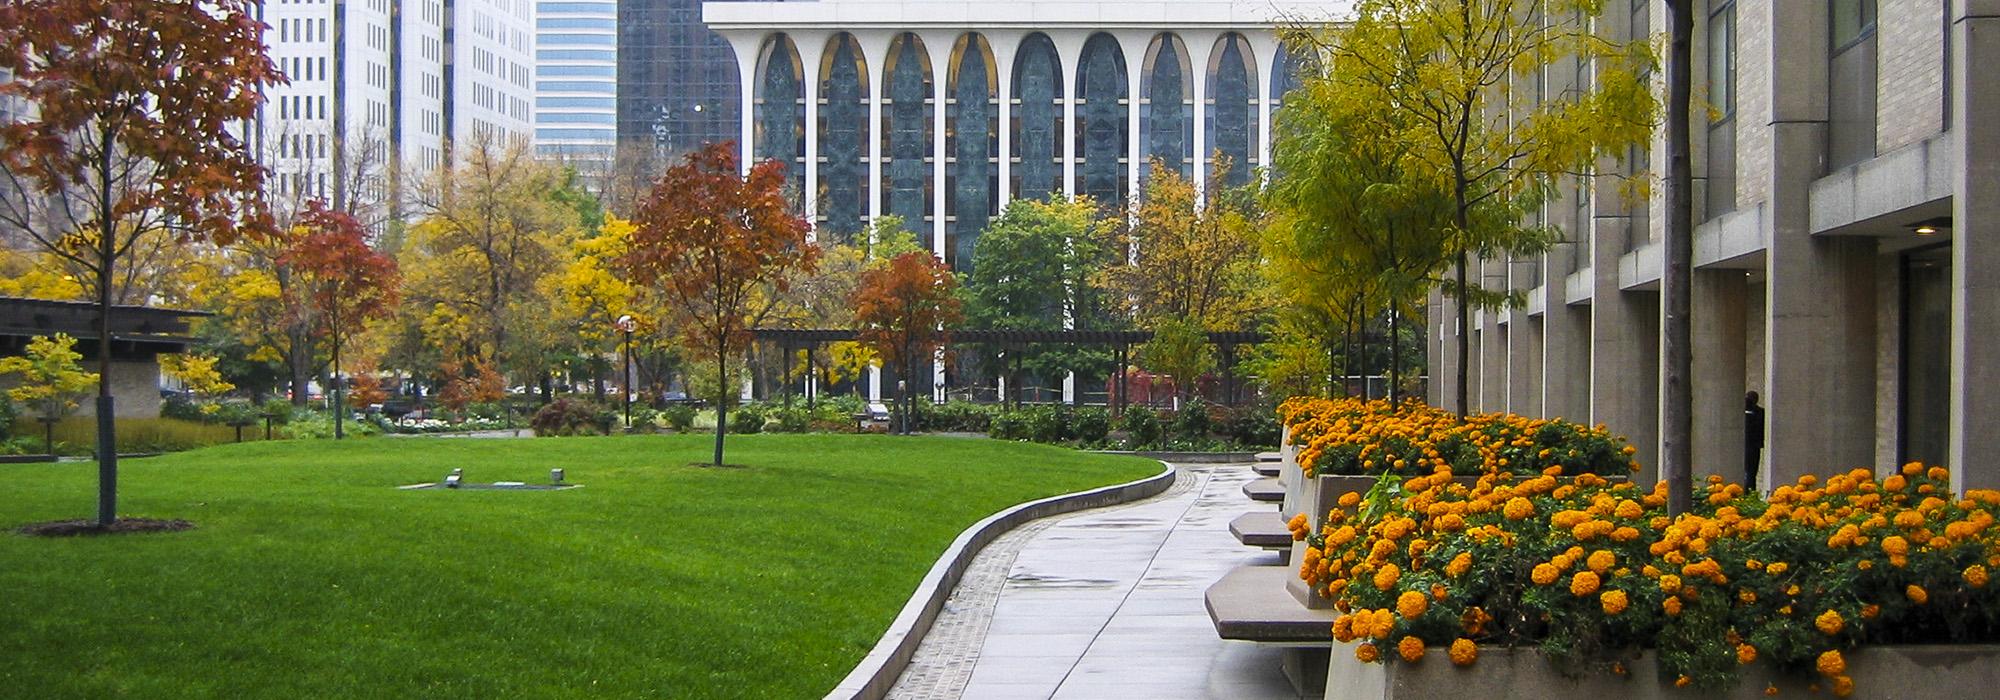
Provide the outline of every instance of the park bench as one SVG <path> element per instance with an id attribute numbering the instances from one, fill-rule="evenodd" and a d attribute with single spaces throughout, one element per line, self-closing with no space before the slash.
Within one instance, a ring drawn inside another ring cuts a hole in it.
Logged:
<path id="1" fill-rule="evenodd" d="M 1311 609 L 1303 605 L 1287 591 L 1287 581 L 1297 576 L 1297 569 L 1289 566 L 1252 566 L 1237 567 L 1208 588 L 1205 594 L 1205 607 L 1220 638 L 1275 645 L 1282 649 L 1283 673 L 1302 696 L 1316 695 L 1325 688 L 1327 667 L 1332 639 L 1332 624 L 1337 612 L 1331 608 Z"/>
<path id="2" fill-rule="evenodd" d="M 1280 503 L 1284 501 L 1286 491 L 1285 487 L 1277 477 L 1265 477 L 1247 483 L 1242 487 L 1242 491 L 1253 500 L 1260 502 Z"/>
<path id="3" fill-rule="evenodd" d="M 1281 515 L 1273 511 L 1253 511 L 1239 516 L 1231 521 L 1229 528 L 1233 536 L 1245 545 L 1267 549 L 1281 550 L 1288 555 L 1293 541 L 1292 535 Z"/>
<path id="4" fill-rule="evenodd" d="M 864 430 L 874 425 L 887 425 L 890 419 L 890 413 L 886 405 L 880 402 L 870 402 L 863 411 L 855 413 L 851 416 L 856 422 L 857 428 Z"/>

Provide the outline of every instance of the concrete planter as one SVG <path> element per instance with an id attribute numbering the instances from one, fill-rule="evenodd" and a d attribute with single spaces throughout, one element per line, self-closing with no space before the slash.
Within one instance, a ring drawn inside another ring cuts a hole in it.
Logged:
<path id="1" fill-rule="evenodd" d="M 1826 679 L 1782 673 L 1762 662 L 1741 668 L 1738 685 L 1720 692 L 1678 688 L 1659 678 L 1656 653 L 1648 651 L 1627 663 L 1627 676 L 1594 671 L 1577 678 L 1564 677 L 1534 648 L 1481 647 L 1476 664 L 1463 668 L 1452 665 L 1444 648 L 1431 647 L 1420 664 L 1405 663 L 1398 658 L 1381 663 L 1362 663 L 1353 656 L 1354 644 L 1335 643 L 1330 658 L 1325 700 L 1379 700 L 1453 697 L 1475 687 L 1485 700 L 1540 700 L 1553 697 L 1578 698 L 1593 697 L 1635 700 L 1713 698 L 1760 700 L 1768 686 L 1777 685 L 1781 697 L 1831 697 Z M 1844 652 L 1857 698 L 1953 698 L 1984 697 L 2000 684 L 2000 645 L 1877 646 Z M 1822 692 L 1812 695 L 1807 686 L 1818 683 Z"/>

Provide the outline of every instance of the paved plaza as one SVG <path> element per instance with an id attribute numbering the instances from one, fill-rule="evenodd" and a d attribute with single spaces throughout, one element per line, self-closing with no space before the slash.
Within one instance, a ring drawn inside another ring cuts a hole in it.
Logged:
<path id="1" fill-rule="evenodd" d="M 1224 698 L 1253 700 L 1297 697 L 1281 673 L 1279 649 L 1218 638 L 1204 607 L 1203 592 L 1232 568 L 1248 564 L 1277 564 L 1276 555 L 1242 545 L 1229 533 L 1228 522 L 1244 512 L 1273 507 L 1246 499 L 1240 487 L 1256 477 L 1248 464 L 1181 465 L 1177 483 L 1164 494 L 1141 502 L 1036 521 L 1004 535 L 979 554 L 890 696 L 905 699 L 1128 698 Z"/>

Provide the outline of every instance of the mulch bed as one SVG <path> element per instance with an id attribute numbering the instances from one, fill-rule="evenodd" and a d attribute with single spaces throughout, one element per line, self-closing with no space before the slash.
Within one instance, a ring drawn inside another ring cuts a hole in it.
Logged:
<path id="1" fill-rule="evenodd" d="M 69 520 L 30 524 L 18 528 L 17 532 L 24 535 L 43 537 L 59 537 L 122 534 L 136 534 L 186 531 L 195 527 L 191 521 L 176 519 L 122 518 L 107 527 L 101 526 L 94 520 Z"/>

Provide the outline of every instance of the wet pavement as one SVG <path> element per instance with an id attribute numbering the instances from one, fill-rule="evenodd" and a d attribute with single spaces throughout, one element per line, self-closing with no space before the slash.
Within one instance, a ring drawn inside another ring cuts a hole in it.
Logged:
<path id="1" fill-rule="evenodd" d="M 953 597 L 953 624 L 984 628 L 958 634 L 960 650 L 926 648 L 904 675 L 925 674 L 926 685 L 901 684 L 891 697 L 990 699 L 1037 698 L 1224 698 L 1254 700 L 1297 697 L 1280 670 L 1280 652 L 1276 648 L 1218 638 L 1204 608 L 1204 590 L 1235 566 L 1277 563 L 1276 555 L 1240 544 L 1228 531 L 1228 523 L 1243 512 L 1274 507 L 1246 499 L 1240 487 L 1257 476 L 1247 464 L 1178 466 L 1181 480 L 1165 494 L 1136 504 L 1076 514 L 1057 519 L 985 556 L 1012 557 L 1011 565 L 987 567 L 1006 574 L 982 592 L 971 576 L 959 586 L 978 594 Z"/>

